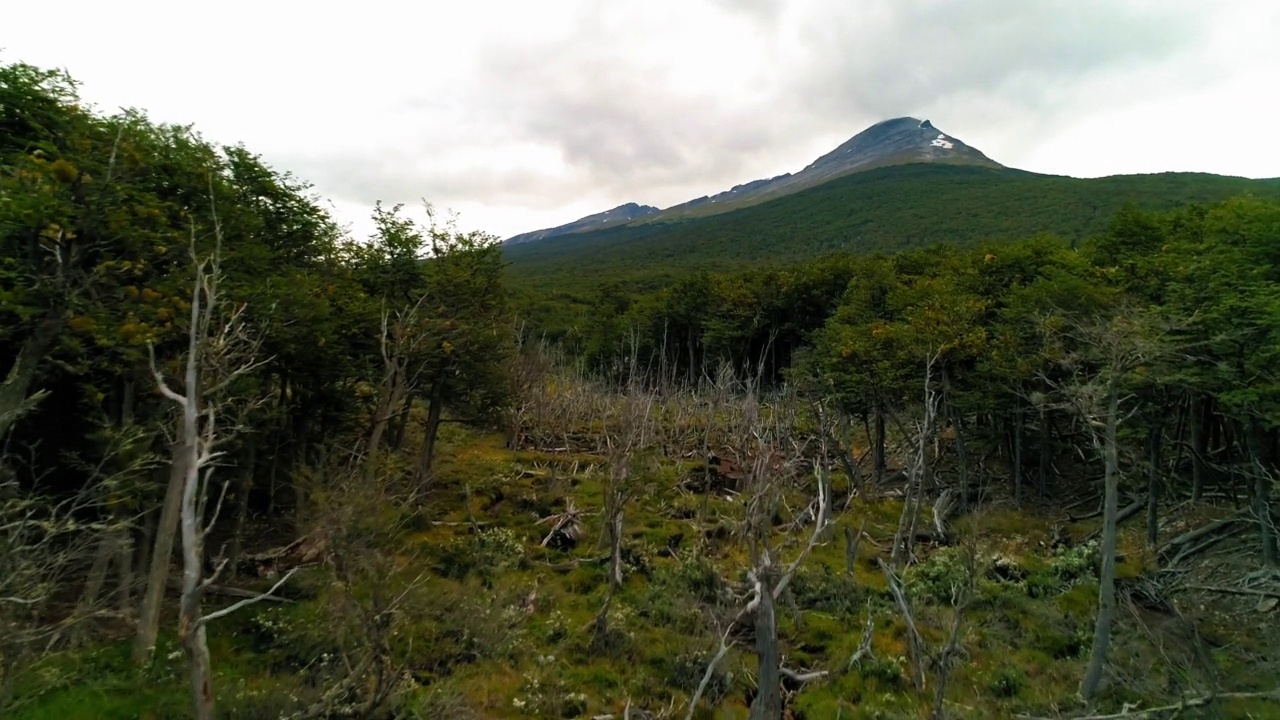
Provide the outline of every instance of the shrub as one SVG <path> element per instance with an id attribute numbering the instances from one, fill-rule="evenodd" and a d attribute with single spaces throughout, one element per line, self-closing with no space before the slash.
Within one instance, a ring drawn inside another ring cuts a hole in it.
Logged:
<path id="1" fill-rule="evenodd" d="M 466 536 L 455 539 L 441 550 L 436 566 L 442 575 L 460 580 L 475 571 L 487 584 L 491 584 L 499 571 L 522 564 L 525 559 L 525 544 L 510 528 L 494 527 Z"/>
<path id="2" fill-rule="evenodd" d="M 1026 674 L 1019 668 L 1007 665 L 1002 665 L 996 669 L 987 685 L 988 690 L 993 696 L 1001 698 L 1011 698 L 1017 696 L 1027 682 Z"/>
<path id="3" fill-rule="evenodd" d="M 905 573 L 905 588 L 908 595 L 914 598 L 927 598 L 943 604 L 950 603 L 956 589 L 968 585 L 969 575 L 968 559 L 963 548 L 951 547 L 941 549 L 934 553 L 924 562 L 911 566 Z"/>
<path id="4" fill-rule="evenodd" d="M 854 579 L 846 573 L 836 573 L 828 566 L 822 565 L 814 569 L 801 569 L 794 577 L 790 586 L 799 607 L 846 616 L 855 615 L 860 611 L 860 605 L 863 595 Z"/>

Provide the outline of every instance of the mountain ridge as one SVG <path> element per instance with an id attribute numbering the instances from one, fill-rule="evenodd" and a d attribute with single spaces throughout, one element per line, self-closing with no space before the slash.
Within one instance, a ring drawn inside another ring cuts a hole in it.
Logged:
<path id="1" fill-rule="evenodd" d="M 623 224 L 661 222 L 723 213 L 801 191 L 850 174 L 887 166 L 917 163 L 937 163 L 1004 168 L 980 151 L 958 139 L 940 131 L 927 119 L 900 117 L 875 123 L 812 162 L 800 171 L 742 183 L 715 195 L 697 198 L 663 209 L 633 202 L 562 225 L 524 233 L 508 238 L 504 243 L 514 245 L 575 233 L 588 232 Z"/>
<path id="2" fill-rule="evenodd" d="M 519 234 L 506 239 L 503 243 L 515 245 L 579 231 L 601 229 L 608 226 L 631 221 L 660 211 L 657 207 L 630 202 L 605 211 L 589 215 L 564 225 Z"/>

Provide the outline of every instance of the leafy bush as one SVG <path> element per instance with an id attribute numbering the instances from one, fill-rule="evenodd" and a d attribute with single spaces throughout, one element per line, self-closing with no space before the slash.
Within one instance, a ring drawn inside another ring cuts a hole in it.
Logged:
<path id="1" fill-rule="evenodd" d="M 1007 665 L 1002 665 L 994 671 L 987 685 L 987 689 L 993 696 L 1001 698 L 1011 698 L 1017 696 L 1027 681 L 1027 676 L 1021 669 Z"/>
<path id="2" fill-rule="evenodd" d="M 799 607 L 846 616 L 859 613 L 862 594 L 854 579 L 846 573 L 833 571 L 828 565 L 821 565 L 813 569 L 803 568 L 795 575 L 790 586 Z"/>
<path id="3" fill-rule="evenodd" d="M 1064 585 L 1069 586 L 1082 579 L 1097 578 L 1100 561 L 1100 554 L 1097 540 L 1081 545 L 1058 549 L 1050 564 L 1050 568 L 1054 574 Z"/>
<path id="4" fill-rule="evenodd" d="M 1047 566 L 1029 573 L 1023 583 L 1028 597 L 1041 598 L 1056 594 L 1081 582 L 1097 578 L 1100 555 L 1096 541 L 1081 545 L 1056 549 Z"/>
<path id="5" fill-rule="evenodd" d="M 905 591 L 913 598 L 926 598 L 941 603 L 950 603 L 956 589 L 966 586 L 969 581 L 969 572 L 968 561 L 962 548 L 950 547 L 941 549 L 934 553 L 924 562 L 909 567 L 905 575 Z"/>
<path id="6" fill-rule="evenodd" d="M 461 579 L 475 571 L 487 584 L 491 584 L 498 572 L 506 568 L 522 565 L 525 560 L 525 544 L 510 528 L 494 527 L 460 538 L 442 548 L 437 564 L 440 573 L 447 577 Z"/>

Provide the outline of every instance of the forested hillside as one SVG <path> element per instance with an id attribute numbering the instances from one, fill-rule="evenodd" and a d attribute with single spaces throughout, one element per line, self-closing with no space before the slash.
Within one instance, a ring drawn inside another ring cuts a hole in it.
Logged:
<path id="1" fill-rule="evenodd" d="M 637 229 L 619 228 L 607 260 L 613 283 L 581 293 L 596 304 L 550 336 L 526 303 L 554 274 L 506 264 L 496 239 L 438 222 L 432 209 L 377 208 L 370 239 L 343 235 L 308 186 L 252 154 L 130 111 L 108 116 L 84 105 L 65 75 L 15 63 L 0 67 L 0 617 L 0 717 L 12 718 L 643 718 L 974 718 L 1273 717 L 1280 708 L 1280 570 L 1272 499 L 1280 473 L 1280 215 L 1273 183 L 1183 176 L 1082 181 L 964 168 L 877 170 L 725 217 L 757 247 L 719 265 L 670 268 Z M 864 238 L 920 237 L 919 244 L 754 268 L 779 236 L 794 239 L 773 258 L 831 247 L 840 193 L 862 182 L 897 189 L 851 211 Z M 813 224 L 783 218 L 786 201 L 815 209 Z M 738 235 L 698 235 L 709 259 Z M 506 281 L 527 271 L 518 304 Z M 884 229 L 909 218 L 912 235 Z"/>
<path id="2" fill-rule="evenodd" d="M 1036 174 L 1013 169 L 941 164 L 915 164 L 868 170 L 766 203 L 714 216 L 667 223 L 640 221 L 627 226 L 561 236 L 504 248 L 515 284 L 541 297 L 603 281 L 661 282 L 699 270 L 719 270 L 794 260 L 839 251 L 861 254 L 916 249 L 940 243 L 953 245 L 1051 234 L 1075 242 L 1104 230 L 1111 217 L 1128 203 L 1147 210 L 1168 210 L 1191 202 L 1214 202 L 1246 194 L 1262 199 L 1280 199 L 1280 179 L 1252 180 L 1193 173 L 1173 173 L 1084 179 Z"/>

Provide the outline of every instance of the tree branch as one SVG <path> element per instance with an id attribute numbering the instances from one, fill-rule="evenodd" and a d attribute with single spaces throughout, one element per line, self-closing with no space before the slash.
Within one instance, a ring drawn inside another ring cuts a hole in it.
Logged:
<path id="1" fill-rule="evenodd" d="M 196 625 L 203 625 L 261 601 L 269 598 L 297 572 L 298 568 L 293 568 L 266 592 L 251 598 L 247 598 L 221 610 L 213 612 L 198 619 Z"/>
<path id="2" fill-rule="evenodd" d="M 1177 703 L 1145 709 L 1125 711 L 1111 714 L 1098 714 L 1077 717 L 1073 720 L 1118 720 L 1132 718 L 1146 718 L 1169 712 L 1180 712 L 1189 708 L 1208 706 L 1217 700 L 1246 699 L 1262 699 L 1280 702 L 1280 688 L 1268 691 L 1252 692 L 1238 692 L 1211 694 L 1197 698 L 1185 699 Z M 1055 720 L 1053 717 L 1025 716 L 1018 716 L 1026 720 Z"/>
<path id="3" fill-rule="evenodd" d="M 719 650 L 709 663 L 703 676 L 691 700 L 686 716 L 686 720 L 691 720 L 698 702 L 709 684 L 715 668 L 725 656 L 733 643 L 727 641 L 734 624 L 730 623 L 721 637 Z"/>

